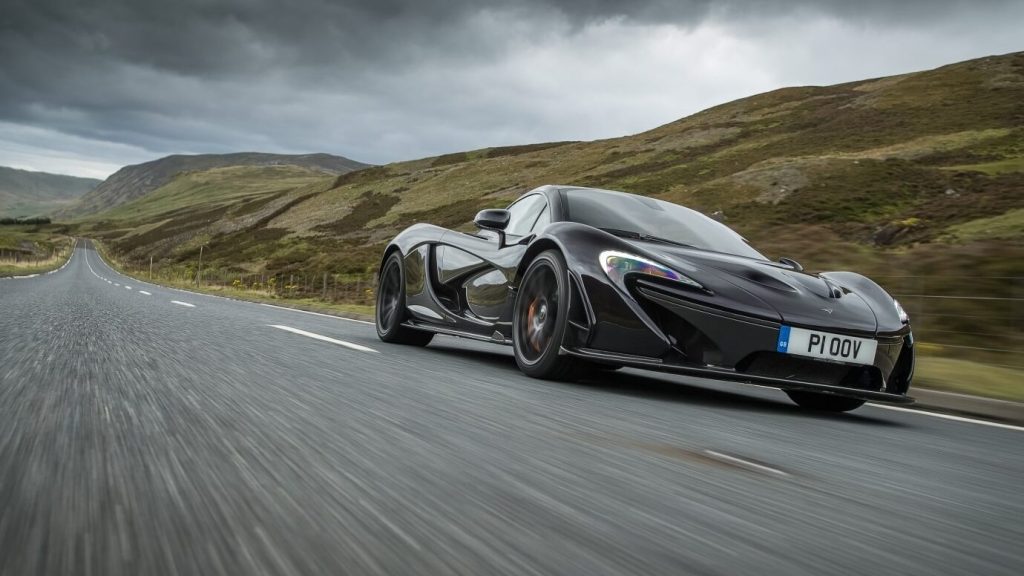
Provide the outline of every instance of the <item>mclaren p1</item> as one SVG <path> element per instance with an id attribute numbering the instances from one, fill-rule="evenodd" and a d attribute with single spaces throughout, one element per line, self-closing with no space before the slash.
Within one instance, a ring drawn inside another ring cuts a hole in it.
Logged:
<path id="1" fill-rule="evenodd" d="M 505 209 L 485 209 L 475 216 L 475 232 L 464 232 L 421 223 L 405 229 L 386 246 L 379 269 L 376 309 L 377 334 L 385 342 L 424 346 L 438 333 L 511 345 L 518 367 L 528 376 L 550 379 L 573 379 L 598 370 L 632 367 L 781 388 L 801 407 L 838 412 L 855 409 L 867 401 L 906 403 L 914 369 L 914 342 L 909 320 L 899 302 L 872 280 L 852 272 L 807 273 L 794 259 L 769 260 L 729 227 L 692 209 L 652 198 L 606 190 L 567 186 L 542 186 L 523 195 Z"/>

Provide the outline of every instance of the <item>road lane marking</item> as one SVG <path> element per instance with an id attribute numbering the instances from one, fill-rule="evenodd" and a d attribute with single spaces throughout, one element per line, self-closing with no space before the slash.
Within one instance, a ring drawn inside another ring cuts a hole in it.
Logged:
<path id="1" fill-rule="evenodd" d="M 868 405 L 873 407 L 927 416 L 961 422 L 965 422 L 1018 431 L 1024 431 L 1024 426 L 1019 426 L 965 417 L 926 411 L 924 410 L 906 408 L 879 404 L 869 403 Z"/>
<path id="2" fill-rule="evenodd" d="M 711 457 L 753 470 L 772 474 L 784 477 L 790 475 L 783 471 L 760 464 L 736 457 L 721 453 L 716 451 L 705 449 L 704 453 Z"/>
<path id="3" fill-rule="evenodd" d="M 126 285 L 127 286 L 123 286 L 128 290 L 131 290 L 132 289 L 131 287 Z"/>
<path id="4" fill-rule="evenodd" d="M 342 340 L 332 338 L 318 334 L 291 327 L 280 325 L 267 325 L 271 327 L 323 341 L 360 351 L 377 353 L 377 351 L 371 348 L 358 344 Z"/>
<path id="5" fill-rule="evenodd" d="M 190 303 L 174 300 L 172 300 L 171 303 L 187 307 L 194 308 L 195 306 L 196 305 Z"/>
<path id="6" fill-rule="evenodd" d="M 115 282 L 114 285 L 115 286 L 120 287 L 120 284 Z"/>
<path id="7" fill-rule="evenodd" d="M 374 322 L 334 315 L 308 311 L 283 306 L 279 306 L 265 303 L 258 303 L 246 300 L 192 291 L 179 288 L 158 285 L 135 278 L 135 280 L 144 284 L 161 287 L 183 293 L 191 294 L 204 297 L 221 299 L 246 304 L 256 304 L 268 307 L 289 311 L 296 312 L 340 320 L 368 325 L 374 325 Z M 109 267 L 98 252 L 94 252 L 103 264 Z M 87 251 L 86 256 L 86 262 L 92 271 Z M 93 270 L 93 274 L 98 276 Z"/>
<path id="8" fill-rule="evenodd" d="M 140 294 L 147 295 L 147 296 L 151 295 L 151 293 L 147 291 L 145 291 L 141 290 L 137 292 Z"/>
<path id="9" fill-rule="evenodd" d="M 370 325 L 374 324 L 373 322 L 333 315 L 315 312 L 293 308 L 275 305 L 264 303 L 260 303 L 260 305 L 273 308 L 289 311 L 324 317 Z"/>

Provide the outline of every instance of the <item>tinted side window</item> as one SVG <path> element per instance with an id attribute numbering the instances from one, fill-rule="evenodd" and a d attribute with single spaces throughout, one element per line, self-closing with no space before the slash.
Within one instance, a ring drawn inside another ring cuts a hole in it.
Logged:
<path id="1" fill-rule="evenodd" d="M 537 219 L 532 229 L 532 232 L 537 233 L 543 230 L 544 227 L 551 223 L 551 215 L 550 211 L 546 203 L 544 207 Z"/>
<path id="2" fill-rule="evenodd" d="M 543 195 L 535 194 L 519 200 L 510 206 L 508 209 L 510 213 L 510 221 L 505 231 L 507 235 L 520 236 L 528 235 L 533 227 L 538 215 L 546 206 L 546 202 Z"/>

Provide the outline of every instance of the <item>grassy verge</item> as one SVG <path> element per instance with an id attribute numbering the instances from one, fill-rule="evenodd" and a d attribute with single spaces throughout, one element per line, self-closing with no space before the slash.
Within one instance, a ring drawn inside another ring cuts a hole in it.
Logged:
<path id="1" fill-rule="evenodd" d="M 62 237 L 55 239 L 49 239 L 50 245 L 48 255 L 35 257 L 33 255 L 21 256 L 17 258 L 6 257 L 0 259 L 0 277 L 23 276 L 48 272 L 59 268 L 65 264 L 72 254 L 73 242 L 71 238 Z"/>
<path id="2" fill-rule="evenodd" d="M 955 392 L 1013 401 L 1024 402 L 1024 371 L 1006 367 L 990 365 L 972 361 L 928 356 L 921 356 L 918 360 L 913 387 L 917 387 Z"/>
<path id="3" fill-rule="evenodd" d="M 341 317 L 370 321 L 374 319 L 374 306 L 365 304 L 325 301 L 313 298 L 289 298 L 279 296 L 270 291 L 215 285 L 197 285 L 193 282 L 172 278 L 161 277 L 149 278 L 145 273 L 129 270 L 115 259 L 111 258 L 101 242 L 94 242 L 105 261 L 119 272 L 142 280 L 169 287 L 236 299 L 334 315 Z"/>

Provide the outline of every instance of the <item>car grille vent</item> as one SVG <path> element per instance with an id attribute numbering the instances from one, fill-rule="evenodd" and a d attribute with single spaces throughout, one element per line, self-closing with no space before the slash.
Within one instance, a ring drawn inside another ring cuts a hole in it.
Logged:
<path id="1" fill-rule="evenodd" d="M 882 389 L 882 378 L 877 368 L 852 366 L 801 358 L 773 352 L 758 352 L 748 356 L 736 366 L 737 371 L 748 374 L 776 378 L 795 380 L 823 384 L 878 391 Z"/>

